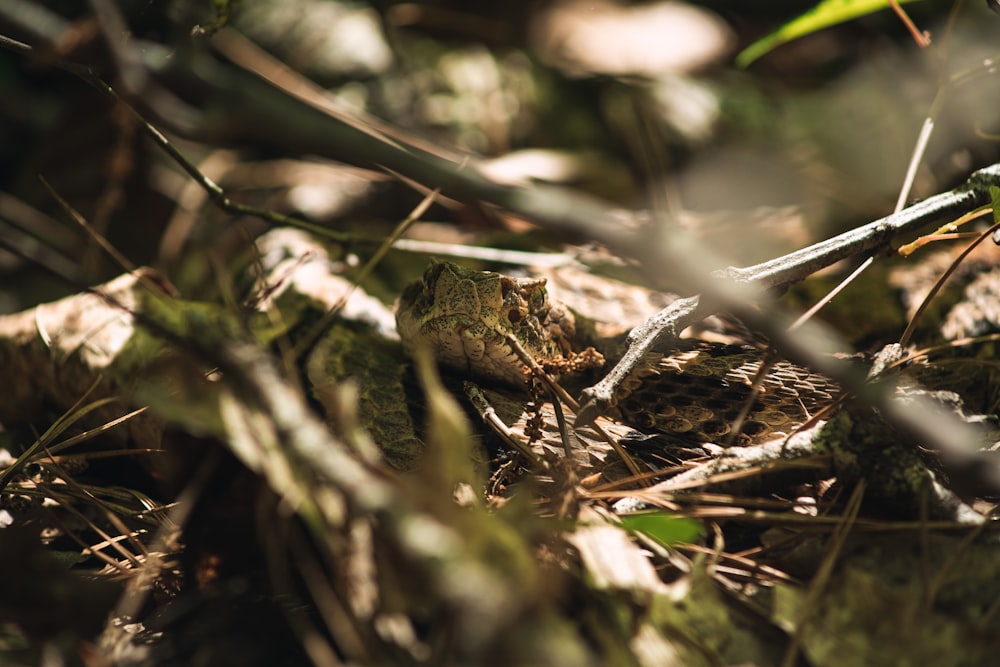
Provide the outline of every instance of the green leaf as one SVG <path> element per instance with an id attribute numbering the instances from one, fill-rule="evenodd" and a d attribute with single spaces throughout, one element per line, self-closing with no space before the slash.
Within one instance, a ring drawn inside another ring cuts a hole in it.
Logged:
<path id="1" fill-rule="evenodd" d="M 629 530 L 642 533 L 665 546 L 670 546 L 681 543 L 691 543 L 697 541 L 702 533 L 702 527 L 700 523 L 692 519 L 681 517 L 667 512 L 655 511 L 621 516 L 622 525 Z"/>
<path id="2" fill-rule="evenodd" d="M 790 41 L 829 27 L 886 9 L 891 5 L 887 0 L 824 0 L 811 9 L 745 48 L 736 58 L 737 67 L 745 68 L 762 56 L 777 47 Z M 900 6 L 917 0 L 899 0 Z"/>

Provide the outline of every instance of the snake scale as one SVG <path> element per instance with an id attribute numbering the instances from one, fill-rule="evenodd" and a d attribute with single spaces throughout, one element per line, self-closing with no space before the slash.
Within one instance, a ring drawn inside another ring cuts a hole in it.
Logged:
<path id="1" fill-rule="evenodd" d="M 840 391 L 830 380 L 785 361 L 776 362 L 759 382 L 756 396 L 752 385 L 761 365 L 761 351 L 753 347 L 681 340 L 672 350 L 649 355 L 616 391 L 610 416 L 641 429 L 660 431 L 695 442 L 722 442 L 728 438 L 736 445 L 753 444 L 789 433 L 834 400 Z M 429 346 L 441 364 L 467 375 L 508 385 L 524 385 L 528 372 L 511 345 L 511 336 L 540 366 L 555 374 L 599 365 L 604 359 L 592 349 L 579 350 L 574 344 L 574 318 L 571 312 L 549 300 L 543 279 L 516 279 L 499 273 L 471 270 L 443 261 L 428 268 L 421 280 L 404 289 L 396 313 L 398 331 L 407 347 Z M 746 410 L 745 420 L 735 437 L 730 434 L 740 412 Z"/>

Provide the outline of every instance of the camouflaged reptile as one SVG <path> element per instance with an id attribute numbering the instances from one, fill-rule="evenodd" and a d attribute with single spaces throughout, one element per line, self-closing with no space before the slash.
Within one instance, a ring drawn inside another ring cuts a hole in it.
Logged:
<path id="1" fill-rule="evenodd" d="M 790 432 L 835 400 L 839 389 L 828 379 L 787 362 L 776 362 L 753 387 L 761 364 L 761 350 L 746 346 L 716 344 L 697 341 L 681 341 L 674 349 L 651 355 L 617 390 L 610 415 L 643 430 L 656 430 L 696 442 L 721 442 L 726 439 L 737 445 L 757 443 Z M 544 280 L 513 278 L 497 273 L 466 269 L 444 261 L 430 266 L 421 280 L 407 287 L 400 298 L 396 315 L 398 330 L 407 347 L 428 346 L 441 364 L 468 376 L 511 385 L 524 385 L 529 373 L 510 343 L 513 337 L 527 354 L 547 370 L 556 372 L 576 370 L 594 365 L 601 358 L 591 350 L 574 349 L 573 314 L 548 300 Z M 743 410 L 746 416 L 738 433 L 732 433 L 732 427 Z"/>

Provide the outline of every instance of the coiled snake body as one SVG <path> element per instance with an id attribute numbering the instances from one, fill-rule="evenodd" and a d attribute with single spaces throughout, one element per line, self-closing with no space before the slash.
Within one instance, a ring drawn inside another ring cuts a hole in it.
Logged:
<path id="1" fill-rule="evenodd" d="M 761 364 L 761 353 L 757 348 L 682 340 L 669 352 L 653 354 L 616 390 L 611 415 L 637 428 L 657 430 L 697 442 L 720 442 L 726 439 L 741 410 L 747 413 L 733 444 L 752 444 L 788 433 L 834 400 L 839 390 L 829 379 L 784 361 L 775 363 L 759 383 L 756 397 L 752 386 Z M 568 311 L 548 300 L 544 280 L 515 279 L 498 273 L 469 270 L 447 262 L 431 265 L 421 280 L 405 289 L 397 309 L 397 327 L 406 346 L 429 345 L 440 363 L 472 376 L 512 385 L 524 384 L 527 370 L 513 349 L 510 336 L 547 371 L 558 372 L 577 370 L 603 362 L 603 358 L 592 350 L 574 350 L 574 319 Z"/>

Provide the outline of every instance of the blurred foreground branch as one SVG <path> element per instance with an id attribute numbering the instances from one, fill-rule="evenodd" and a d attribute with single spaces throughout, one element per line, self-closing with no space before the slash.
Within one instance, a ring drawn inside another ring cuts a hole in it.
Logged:
<path id="1" fill-rule="evenodd" d="M 293 73 L 276 66 L 236 33 L 224 29 L 209 39 L 193 38 L 190 48 L 176 51 L 154 43 L 129 41 L 112 28 L 114 12 L 110 3 L 100 3 L 98 23 L 111 47 L 111 65 L 121 93 L 177 133 L 214 144 L 240 144 L 314 155 L 365 166 L 376 166 L 457 199 L 487 203 L 570 237 L 603 243 L 637 262 L 655 286 L 680 283 L 702 297 L 686 306 L 701 316 L 725 308 L 765 335 L 785 357 L 823 373 L 903 425 L 929 447 L 971 469 L 979 469 L 984 486 L 1000 489 L 1000 467 L 966 447 L 961 424 L 944 417 L 929 422 L 920 406 L 905 408 L 891 401 L 892 390 L 832 362 L 826 353 L 839 348 L 831 331 L 812 323 L 790 332 L 792 318 L 776 306 L 766 290 L 787 285 L 840 260 L 887 249 L 894 238 L 989 203 L 989 186 L 1000 185 L 1000 164 L 975 172 L 966 184 L 847 233 L 759 265 L 743 268 L 728 267 L 708 248 L 678 230 L 637 224 L 635 214 L 614 209 L 594 198 L 561 187 L 503 185 L 484 176 L 472 158 L 459 158 L 439 149 L 432 150 L 403 131 L 357 113 L 340 111 L 323 93 Z M 3 45 L 26 53 L 51 54 L 70 24 L 56 15 L 32 5 L 34 19 L 24 30 L 39 41 L 30 45 L 6 39 Z M 100 82 L 92 70 L 77 64 L 66 68 L 94 83 Z M 12 5 L 0 10 L 11 24 L 27 23 Z M 588 394 L 592 413 L 606 396 L 599 391 Z"/>

